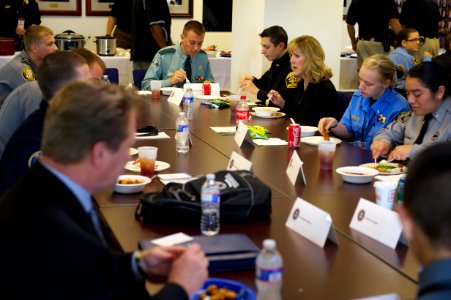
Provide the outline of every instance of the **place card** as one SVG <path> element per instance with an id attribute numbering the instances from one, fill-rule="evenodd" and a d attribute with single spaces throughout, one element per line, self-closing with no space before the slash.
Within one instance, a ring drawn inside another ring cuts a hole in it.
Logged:
<path id="1" fill-rule="evenodd" d="M 384 244 L 393 249 L 396 248 L 397 243 L 401 240 L 402 226 L 399 216 L 396 212 L 383 207 L 365 199 L 361 198 L 358 204 L 351 221 L 350 227 Z"/>
<path id="2" fill-rule="evenodd" d="M 269 138 L 267 139 L 254 139 L 253 142 L 259 146 L 276 146 L 287 145 L 288 143 L 288 142 L 279 138 Z"/>
<path id="3" fill-rule="evenodd" d="M 193 240 L 193 238 L 181 232 L 173 234 L 164 237 L 152 240 L 151 239 L 152 244 L 154 244 L 158 246 L 171 246 L 179 244 L 188 242 Z"/>
<path id="4" fill-rule="evenodd" d="M 246 125 L 242 122 L 238 122 L 238 126 L 235 134 L 234 139 L 237 145 L 240 147 L 242 146 L 244 141 L 246 141 L 250 144 L 253 145 L 252 140 L 252 138 L 249 133 L 247 125 Z"/>
<path id="5" fill-rule="evenodd" d="M 309 203 L 301 198 L 297 198 L 292 208 L 285 225 L 302 236 L 319 246 L 324 248 L 327 238 L 337 245 L 338 245 L 338 240 L 334 229 L 332 225 L 332 217 L 326 212 Z"/>
<path id="6" fill-rule="evenodd" d="M 168 98 L 168 102 L 176 105 L 180 105 L 181 101 L 182 102 L 184 91 L 181 89 L 174 89 L 171 93 L 169 97 Z"/>
<path id="7" fill-rule="evenodd" d="M 227 170 L 244 170 L 251 171 L 252 173 L 253 169 L 252 162 L 248 160 L 236 152 L 232 151 L 229 162 L 227 166 Z"/>
<path id="8" fill-rule="evenodd" d="M 298 154 L 295 150 L 293 153 L 290 159 L 288 166 L 286 170 L 286 174 L 287 174 L 292 185 L 295 185 L 298 177 L 299 171 L 301 171 L 303 181 L 306 186 L 306 180 L 305 175 L 303 169 L 303 163 Z"/>

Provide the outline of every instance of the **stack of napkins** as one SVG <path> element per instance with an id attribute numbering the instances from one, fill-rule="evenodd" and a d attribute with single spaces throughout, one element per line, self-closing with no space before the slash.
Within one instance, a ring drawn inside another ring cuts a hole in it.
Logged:
<path id="1" fill-rule="evenodd" d="M 288 142 L 284 140 L 277 138 L 270 138 L 268 139 L 253 139 L 253 141 L 256 145 L 263 146 L 270 146 L 287 145 L 288 143 Z"/>

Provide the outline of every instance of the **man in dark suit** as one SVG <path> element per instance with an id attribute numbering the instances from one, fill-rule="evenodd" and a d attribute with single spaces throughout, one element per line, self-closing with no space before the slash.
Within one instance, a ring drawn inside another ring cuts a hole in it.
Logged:
<path id="1" fill-rule="evenodd" d="M 54 97 L 46 113 L 42 144 L 42 157 L 0 200 L 0 234 L 2 241 L 0 248 L 0 294 L 8 299 L 189 299 L 208 277 L 208 262 L 198 244 L 187 247 L 161 247 L 130 253 L 117 252 L 108 246 L 108 236 L 102 229 L 91 194 L 105 190 L 113 184 L 129 157 L 129 148 L 134 142 L 134 134 L 136 130 L 136 114 L 134 105 L 138 100 L 135 93 L 117 85 L 105 85 L 100 82 L 76 81 L 62 88 Z M 151 298 L 145 289 L 145 278 L 152 275 L 166 275 L 168 283 L 159 293 Z"/>

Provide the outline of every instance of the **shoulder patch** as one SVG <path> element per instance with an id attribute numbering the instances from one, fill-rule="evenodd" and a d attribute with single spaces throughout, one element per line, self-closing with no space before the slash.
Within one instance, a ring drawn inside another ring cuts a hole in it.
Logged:
<path id="1" fill-rule="evenodd" d="M 160 50 L 159 53 L 160 55 L 164 55 L 168 54 L 173 53 L 177 50 L 172 46 L 168 46 L 170 47 L 166 47 Z"/>
<path id="2" fill-rule="evenodd" d="M 27 81 L 31 81 L 35 80 L 35 77 L 33 71 L 30 67 L 26 67 L 22 69 L 22 77 Z"/>
<path id="3" fill-rule="evenodd" d="M 31 66 L 31 62 L 29 58 L 24 57 L 24 58 L 21 59 L 21 63 L 25 64 L 29 66 Z"/>
<path id="4" fill-rule="evenodd" d="M 293 72 L 291 72 L 286 76 L 285 80 L 286 88 L 297 88 L 298 82 L 298 78 L 296 77 L 295 76 Z"/>
<path id="5" fill-rule="evenodd" d="M 412 114 L 412 111 L 408 111 L 410 112 L 402 112 L 398 115 L 397 120 L 398 121 L 402 123 L 404 123 L 408 120 L 409 120 Z"/>
<path id="6" fill-rule="evenodd" d="M 414 57 L 412 58 L 412 62 L 416 65 L 421 63 L 421 60 L 418 59 Z"/>

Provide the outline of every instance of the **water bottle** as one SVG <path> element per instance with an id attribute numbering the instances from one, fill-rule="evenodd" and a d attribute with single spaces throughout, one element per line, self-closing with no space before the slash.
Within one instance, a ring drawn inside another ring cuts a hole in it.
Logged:
<path id="1" fill-rule="evenodd" d="M 107 85 L 110 85 L 111 83 L 108 77 L 108 75 L 103 75 L 102 80 L 103 83 Z"/>
<path id="2" fill-rule="evenodd" d="M 189 150 L 189 122 L 187 118 L 186 117 L 184 112 L 180 112 L 179 115 L 176 120 L 176 151 L 179 153 L 187 153 Z"/>
<path id="3" fill-rule="evenodd" d="M 258 291 L 257 296 L 257 300 L 281 300 L 281 295 L 280 291 L 283 277 L 283 262 L 282 258 L 276 249 L 276 241 L 271 239 L 266 239 L 263 243 L 263 247 L 256 260 L 256 283 Z"/>
<path id="4" fill-rule="evenodd" d="M 193 92 L 191 88 L 187 88 L 183 95 L 183 108 L 185 115 L 188 120 L 192 120 L 193 118 L 193 113 L 192 108 L 194 100 L 194 96 Z"/>
<path id="5" fill-rule="evenodd" d="M 200 228 L 202 233 L 207 236 L 211 236 L 215 235 L 219 233 L 220 225 L 220 194 L 218 186 L 215 181 L 215 174 L 207 174 L 206 179 L 202 187 L 201 194 L 201 200 L 202 212 Z"/>
<path id="6" fill-rule="evenodd" d="M 244 122 L 242 123 L 247 124 L 249 119 L 249 108 L 248 104 L 244 101 L 246 100 L 246 96 L 241 96 L 241 98 L 240 102 L 237 106 L 236 111 L 236 124 L 238 127 L 239 122 Z"/>

